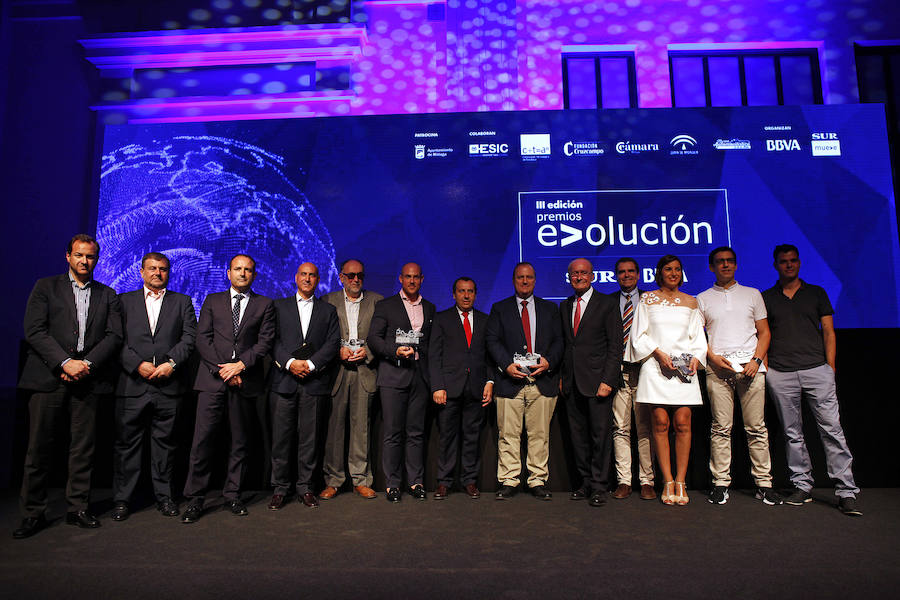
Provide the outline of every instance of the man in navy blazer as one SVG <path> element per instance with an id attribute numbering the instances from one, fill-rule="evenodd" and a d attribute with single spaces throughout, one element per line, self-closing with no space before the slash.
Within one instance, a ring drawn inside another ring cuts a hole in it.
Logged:
<path id="1" fill-rule="evenodd" d="M 448 496 L 460 450 L 460 432 L 462 449 L 460 481 L 468 497 L 475 499 L 481 497 L 476 482 L 480 468 L 479 445 L 481 431 L 484 421 L 484 408 L 492 401 L 493 381 L 488 378 L 485 336 L 488 315 L 474 308 L 477 290 L 476 283 L 469 277 L 459 277 L 453 284 L 454 306 L 435 315 L 429 346 L 429 373 L 433 400 L 439 407 L 437 416 L 440 435 L 437 487 L 433 497 L 437 500 L 444 499 Z"/>
<path id="2" fill-rule="evenodd" d="M 571 441 L 577 470 L 581 480 L 580 486 L 572 492 L 571 499 L 578 500 L 590 497 L 589 506 L 599 507 L 606 503 L 612 450 L 611 424 L 613 391 L 619 384 L 622 355 L 622 321 L 617 302 L 609 296 L 595 292 L 591 284 L 593 279 L 593 266 L 586 258 L 572 260 L 568 267 L 569 282 L 575 293 L 561 303 L 560 312 L 565 345 L 562 370 L 562 393 L 569 424 Z"/>
<path id="3" fill-rule="evenodd" d="M 488 319 L 486 335 L 487 349 L 499 372 L 494 388 L 499 432 L 498 453 L 498 479 L 500 486 L 496 493 L 497 500 L 506 500 L 516 493 L 521 471 L 521 432 L 524 419 L 528 442 L 527 466 L 529 471 L 528 486 L 535 498 L 549 501 L 553 496 L 545 486 L 549 475 L 549 428 L 559 391 L 559 370 L 563 352 L 563 342 L 557 306 L 553 303 L 534 296 L 535 272 L 532 264 L 524 262 L 516 265 L 513 273 L 514 295 L 493 305 Z"/>
<path id="4" fill-rule="evenodd" d="M 403 479 L 402 468 L 405 460 L 408 493 L 418 500 L 425 500 L 424 477 L 424 433 L 427 404 L 430 394 L 428 364 L 429 341 L 435 309 L 434 305 L 420 296 L 420 288 L 424 278 L 420 265 L 408 262 L 402 267 L 399 277 L 401 293 L 386 298 L 376 304 L 366 343 L 380 360 L 376 382 L 380 391 L 383 421 L 383 469 L 386 482 L 386 497 L 389 502 L 399 502 L 401 498 L 400 487 Z M 398 336 L 398 330 L 407 334 L 412 331 L 417 338 L 417 344 Z"/>
<path id="5" fill-rule="evenodd" d="M 99 527 L 100 523 L 89 511 L 97 406 L 106 397 L 112 395 L 116 371 L 115 361 L 122 339 L 120 304 L 113 290 L 91 278 L 99 256 L 100 245 L 90 235 L 78 234 L 69 241 L 66 252 L 67 274 L 38 279 L 27 301 L 24 320 L 26 356 L 18 387 L 32 393 L 29 402 L 30 427 L 21 494 L 22 524 L 12 535 L 17 539 L 30 537 L 46 526 L 47 486 L 58 426 L 64 422 L 69 430 L 68 475 L 66 498 L 68 505 L 66 523 L 87 528 Z"/>
<path id="6" fill-rule="evenodd" d="M 113 520 L 120 521 L 127 519 L 130 513 L 129 503 L 140 477 L 144 434 L 149 431 L 151 478 L 159 512 L 166 517 L 178 516 L 179 510 L 173 499 L 171 484 L 175 446 L 174 429 L 177 412 L 188 385 L 184 378 L 195 343 L 197 324 L 193 306 L 190 297 L 167 289 L 170 273 L 170 260 L 163 254 L 151 251 L 142 257 L 140 272 L 144 285 L 139 289 L 119 295 L 123 317 L 124 343 L 120 354 L 121 370 L 116 392 L 117 398 L 115 411 L 116 435 L 114 463 Z"/>
<path id="7" fill-rule="evenodd" d="M 215 446 L 215 434 L 223 420 L 228 419 L 231 433 L 231 440 L 226 481 L 223 491 L 227 507 L 236 516 L 248 515 L 248 511 L 239 497 L 246 469 L 248 449 L 249 426 L 255 419 L 255 400 L 264 390 L 263 358 L 272 350 L 276 327 L 274 304 L 270 298 L 252 293 L 251 286 L 256 274 L 255 261 L 247 254 L 238 254 L 230 260 L 227 275 L 231 285 L 228 291 L 209 294 L 204 301 L 199 315 L 196 347 L 201 359 L 194 385 L 198 395 L 194 435 L 184 493 L 189 503 L 182 517 L 183 523 L 193 523 L 201 517 L 211 472 L 210 462 Z"/>
<path id="8" fill-rule="evenodd" d="M 317 266 L 309 262 L 299 265 L 295 279 L 298 291 L 295 295 L 277 300 L 275 304 L 277 323 L 271 384 L 271 396 L 273 408 L 272 482 L 274 492 L 268 507 L 271 511 L 281 509 L 291 489 L 291 470 L 296 458 L 297 470 L 295 488 L 299 500 L 308 507 L 318 507 L 318 501 L 310 486 L 316 462 L 318 415 L 320 404 L 329 396 L 331 389 L 331 367 L 340 349 L 340 331 L 335 307 L 313 296 L 320 280 Z M 296 434 L 296 456 L 291 456 Z"/>

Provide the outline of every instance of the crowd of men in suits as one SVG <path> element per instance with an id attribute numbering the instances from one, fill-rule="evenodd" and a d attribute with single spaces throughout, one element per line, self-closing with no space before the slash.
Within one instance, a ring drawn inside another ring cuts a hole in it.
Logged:
<path id="1" fill-rule="evenodd" d="M 569 497 L 603 507 L 609 491 L 619 500 L 632 494 L 632 423 L 637 434 L 640 498 L 655 499 L 647 406 L 633 402 L 641 365 L 622 361 L 639 295 L 637 260 L 622 257 L 614 266 L 620 290 L 607 296 L 593 290 L 594 268 L 586 258 L 573 260 L 567 274 L 574 294 L 558 306 L 534 295 L 536 271 L 528 262 L 514 266 L 513 295 L 494 304 L 489 315 L 475 308 L 477 282 L 462 276 L 452 283 L 453 306 L 440 312 L 419 293 L 425 275 L 412 261 L 400 268 L 400 292 L 387 298 L 364 288 L 363 262 L 349 259 L 340 265 L 341 288 L 318 299 L 319 268 L 303 262 L 296 272 L 296 294 L 275 301 L 252 291 L 257 265 L 246 253 L 234 256 L 227 267 L 228 290 L 207 295 L 196 320 L 190 297 L 167 289 L 171 265 L 166 255 L 151 251 L 141 259 L 142 288 L 120 294 L 92 278 L 101 248 L 94 238 L 79 233 L 66 246 L 67 273 L 38 280 L 28 300 L 24 320 L 27 355 L 18 387 L 29 391 L 30 430 L 21 495 L 22 522 L 13 537 L 26 538 L 46 527 L 48 476 L 59 424 L 69 427 L 66 523 L 86 528 L 101 526 L 89 505 L 98 403 L 114 394 L 116 426 L 112 520 L 126 520 L 141 471 L 144 438 L 149 438 L 150 475 L 159 513 L 191 524 L 203 516 L 213 466 L 224 462 L 215 439 L 227 426 L 230 436 L 223 496 L 228 510 L 238 517 L 249 513 L 240 497 L 258 421 L 271 417 L 271 437 L 261 440 L 270 455 L 272 496 L 267 508 L 278 511 L 292 495 L 309 508 L 335 496 L 348 479 L 360 498 L 376 498 L 369 455 L 372 400 L 378 392 L 383 419 L 382 464 L 388 502 L 400 502 L 403 494 L 425 501 L 424 456 L 426 410 L 431 402 L 438 406 L 439 448 L 436 500 L 446 499 L 457 478 L 467 497 L 479 499 L 480 439 L 487 405 L 496 402 L 498 434 L 497 500 L 508 500 L 519 491 L 523 472 L 522 434 L 527 436 L 527 488 L 536 499 L 549 500 L 549 430 L 558 397 L 564 404 L 579 483 Z M 785 501 L 798 506 L 809 501 L 813 481 L 799 414 L 801 398 L 807 398 L 816 415 L 842 511 L 857 516 L 851 456 L 840 426 L 834 383 L 835 346 L 831 307 L 823 289 L 800 281 L 798 249 L 785 244 L 773 253 L 780 283 L 762 294 L 733 280 L 738 258 L 732 248 L 716 248 L 708 260 L 717 284 L 699 296 L 709 339 L 707 379 L 713 417 L 710 467 L 714 486 L 709 502 L 726 504 L 730 482 L 731 432 L 735 396 L 740 401 L 759 500 L 778 505 L 783 499 L 772 492 L 767 430 L 762 419 L 766 381 L 762 360 L 768 356 L 768 383 L 786 434 L 793 492 Z M 183 397 L 191 388 L 198 394 L 182 514 L 172 482 L 176 416 Z M 325 403 L 331 403 L 322 460 L 326 487 L 317 495 L 312 486 L 320 446 L 318 417 Z M 200 356 L 195 376 L 189 367 L 193 352 Z M 268 378 L 263 364 L 271 357 Z"/>

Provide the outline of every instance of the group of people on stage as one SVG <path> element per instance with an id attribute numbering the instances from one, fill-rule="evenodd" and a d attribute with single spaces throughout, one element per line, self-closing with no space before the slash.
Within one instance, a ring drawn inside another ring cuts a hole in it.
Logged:
<path id="1" fill-rule="evenodd" d="M 228 427 L 231 436 L 223 494 L 228 511 L 239 516 L 248 512 L 241 498 L 253 425 L 263 409 L 271 420 L 271 499 L 267 508 L 279 511 L 292 495 L 309 508 L 335 496 L 348 479 L 361 498 L 376 498 L 369 455 L 370 409 L 377 391 L 383 416 L 382 465 L 388 502 L 400 502 L 403 494 L 423 501 L 426 408 L 435 403 L 440 439 L 435 501 L 447 498 L 457 477 L 467 497 L 478 499 L 479 444 L 487 404 L 496 402 L 498 434 L 497 501 L 513 497 L 521 486 L 523 430 L 527 438 L 527 488 L 536 499 L 549 500 L 549 430 L 558 397 L 563 401 L 580 484 L 569 496 L 597 507 L 632 494 L 632 423 L 637 434 L 640 498 L 657 498 L 651 454 L 655 450 L 664 505 L 685 505 L 689 500 L 685 484 L 691 441 L 691 406 L 702 404 L 697 370 L 704 366 L 712 415 L 710 469 L 714 486 L 708 501 L 725 505 L 729 496 L 734 401 L 740 401 L 758 499 L 768 505 L 809 503 L 813 480 L 801 422 L 801 398 L 806 398 L 816 418 L 841 511 L 859 516 L 849 450 L 840 424 L 834 378 L 836 348 L 830 303 L 824 290 L 799 279 L 800 254 L 794 245 L 776 246 L 773 256 L 778 282 L 763 293 L 735 282 L 736 252 L 727 246 L 714 249 L 708 259 L 716 284 L 695 298 L 680 291 L 683 265 L 675 255 L 661 257 L 656 270 L 657 291 L 639 290 L 637 260 L 622 257 L 614 267 L 620 290 L 608 296 L 593 289 L 594 268 L 586 258 L 572 260 L 567 271 L 573 294 L 558 306 L 534 295 L 536 273 L 531 263 L 518 263 L 513 270 L 513 295 L 492 305 L 489 315 L 475 308 L 477 284 L 463 276 L 452 282 L 453 306 L 440 312 L 419 293 L 425 275 L 412 261 L 400 268 L 400 292 L 387 298 L 364 288 L 363 262 L 349 259 L 340 265 L 341 289 L 318 298 L 319 271 L 315 263 L 302 263 L 296 271 L 296 294 L 275 301 L 252 291 L 257 265 L 246 253 L 234 256 L 227 267 L 228 290 L 207 295 L 197 320 L 189 297 L 167 289 L 171 266 L 166 255 L 149 251 L 141 261 L 142 288 L 120 294 L 92 278 L 101 247 L 92 237 L 79 233 L 67 245 L 68 273 L 38 280 L 28 300 L 24 322 L 27 354 L 18 387 L 29 391 L 30 430 L 21 495 L 22 524 L 12 535 L 26 539 L 46 526 L 48 475 L 59 425 L 70 429 L 66 522 L 84 528 L 101 526 L 88 507 L 98 403 L 114 394 L 116 426 L 112 520 L 127 520 L 140 474 L 145 433 L 149 433 L 150 473 L 159 513 L 191 524 L 201 518 L 217 451 L 216 434 Z M 197 392 L 197 410 L 182 513 L 172 486 L 175 423 L 182 397 L 191 389 Z M 784 429 L 792 492 L 784 499 L 773 491 L 764 405 L 767 386 Z M 322 460 L 326 487 L 317 494 L 311 486 L 318 459 L 318 414 L 327 402 L 331 405 Z M 670 429 L 674 429 L 675 465 L 671 466 Z M 194 377 L 190 367 L 195 350 L 200 361 Z"/>

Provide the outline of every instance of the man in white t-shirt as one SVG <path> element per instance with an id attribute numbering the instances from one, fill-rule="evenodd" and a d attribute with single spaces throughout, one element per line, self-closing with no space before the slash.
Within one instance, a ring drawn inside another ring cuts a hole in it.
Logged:
<path id="1" fill-rule="evenodd" d="M 731 440 L 735 395 L 739 399 L 751 464 L 751 474 L 757 487 L 756 498 L 768 505 L 782 504 L 782 499 L 772 491 L 771 464 L 767 430 L 764 419 L 765 397 L 765 367 L 762 360 L 767 351 L 770 339 L 766 309 L 759 289 L 740 285 L 734 278 L 737 265 L 736 254 L 731 247 L 715 248 L 709 255 L 709 268 L 716 278 L 716 284 L 696 297 L 704 320 L 708 338 L 707 367 L 707 389 L 710 400 L 712 417 L 711 428 L 710 468 L 714 488 L 708 499 L 713 504 L 725 504 L 729 498 L 728 489 L 731 482 Z"/>

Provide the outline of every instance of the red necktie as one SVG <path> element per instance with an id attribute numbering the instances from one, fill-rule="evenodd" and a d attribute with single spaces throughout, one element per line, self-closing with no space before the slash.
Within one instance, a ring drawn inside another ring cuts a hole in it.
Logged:
<path id="1" fill-rule="evenodd" d="M 468 311 L 462 311 L 463 321 L 463 325 L 467 341 L 467 344 L 470 348 L 472 337 L 472 331 L 470 321 L 468 315 Z"/>
<path id="2" fill-rule="evenodd" d="M 525 300 L 521 301 L 522 308 L 521 315 L 522 324 L 526 343 L 526 349 L 528 353 L 532 353 L 532 347 L 530 319 L 527 307 L 527 301 Z"/>
<path id="3" fill-rule="evenodd" d="M 574 316 L 574 322 L 573 329 L 574 335 L 577 335 L 580 322 L 581 318 L 581 304 L 582 300 L 579 296 L 576 300 L 576 308 Z"/>

